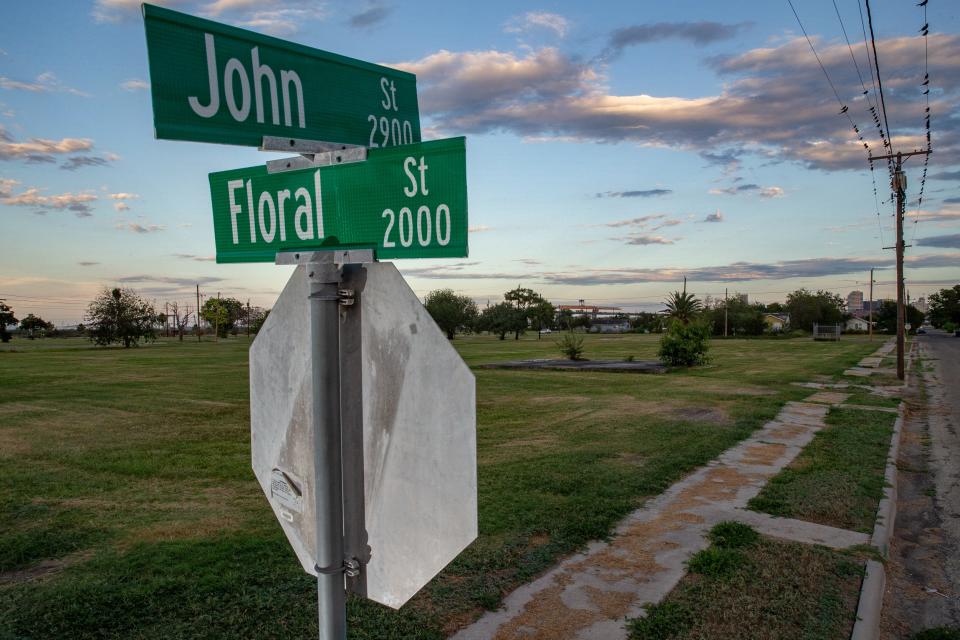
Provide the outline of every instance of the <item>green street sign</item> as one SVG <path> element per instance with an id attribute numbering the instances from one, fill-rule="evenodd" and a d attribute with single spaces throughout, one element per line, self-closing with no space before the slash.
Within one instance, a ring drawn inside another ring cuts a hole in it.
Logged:
<path id="1" fill-rule="evenodd" d="M 263 165 L 209 174 L 218 262 L 274 262 L 277 252 L 325 249 L 374 249 L 378 259 L 460 257 L 468 256 L 468 223 L 465 150 L 465 138 L 461 137 L 369 151 L 367 161 L 354 163 L 271 173 Z"/>
<path id="2" fill-rule="evenodd" d="M 415 75 L 342 56 L 147 4 L 144 10 L 156 138 L 258 146 L 264 136 L 286 137 L 380 148 L 420 142 L 421 137 Z"/>

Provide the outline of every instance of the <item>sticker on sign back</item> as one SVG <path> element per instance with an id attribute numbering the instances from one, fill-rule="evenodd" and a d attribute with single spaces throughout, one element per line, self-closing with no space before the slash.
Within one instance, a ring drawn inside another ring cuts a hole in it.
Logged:
<path id="1" fill-rule="evenodd" d="M 290 475 L 276 468 L 272 470 L 270 490 L 270 498 L 275 501 L 281 506 L 297 513 L 302 513 L 303 509 L 303 496 L 302 483 L 296 482 Z M 285 513 L 281 510 L 281 515 L 292 522 L 292 514 Z"/>

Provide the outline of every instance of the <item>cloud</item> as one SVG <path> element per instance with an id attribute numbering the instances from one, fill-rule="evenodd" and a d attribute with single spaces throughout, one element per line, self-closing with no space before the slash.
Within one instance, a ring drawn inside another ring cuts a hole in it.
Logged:
<path id="1" fill-rule="evenodd" d="M 670 39 L 679 39 L 686 40 L 697 46 L 703 46 L 716 42 L 732 38 L 752 24 L 748 23 L 726 24 L 708 21 L 699 21 L 695 22 L 668 22 L 648 23 L 620 28 L 611 32 L 602 58 L 609 60 L 619 56 L 627 47 Z"/>
<path id="2" fill-rule="evenodd" d="M 627 244 L 634 245 L 669 245 L 674 244 L 677 239 L 669 239 L 662 237 L 664 236 L 639 233 L 634 233 L 622 238 L 610 238 L 613 240 L 621 241 Z"/>
<path id="3" fill-rule="evenodd" d="M 468 227 L 468 231 L 472 233 L 479 233 L 484 232 L 491 231 L 495 228 L 485 225 L 476 225 Z"/>
<path id="4" fill-rule="evenodd" d="M 757 184 L 748 184 L 740 185 L 724 188 L 716 188 L 709 190 L 709 194 L 720 195 L 737 195 L 745 193 L 755 193 L 763 198 L 776 198 L 784 196 L 784 190 L 777 186 L 763 187 Z"/>
<path id="5" fill-rule="evenodd" d="M 123 192 L 113 193 L 109 194 L 109 198 L 113 200 L 120 200 L 120 201 L 137 199 L 141 198 L 139 194 Z"/>
<path id="6" fill-rule="evenodd" d="M 124 212 L 130 210 L 130 206 L 124 202 L 115 202 L 112 207 L 118 212 Z"/>
<path id="7" fill-rule="evenodd" d="M 196 261 L 201 262 L 212 262 L 216 259 L 214 255 L 201 256 L 199 255 L 183 253 L 175 253 L 174 256 L 181 259 Z"/>
<path id="8" fill-rule="evenodd" d="M 508 20 L 504 27 L 504 31 L 508 33 L 521 33 L 528 32 L 535 29 L 545 29 L 554 32 L 557 36 L 562 38 L 566 36 L 571 27 L 570 21 L 561 15 L 547 12 L 527 12 L 525 14 L 513 17 Z"/>
<path id="9" fill-rule="evenodd" d="M 647 282 L 675 282 L 685 277 L 702 282 L 739 282 L 753 280 L 776 280 L 790 278 L 813 278 L 865 272 L 872 267 L 880 268 L 894 266 L 893 258 L 879 260 L 874 257 L 860 258 L 832 258 L 826 257 L 763 263 L 737 262 L 726 265 L 703 267 L 678 267 L 657 269 L 633 268 L 583 270 L 573 272 L 540 274 L 544 283 L 582 286 L 601 285 L 632 284 Z M 955 266 L 960 259 L 960 253 L 927 255 L 907 258 L 907 266 L 914 269 Z"/>
<path id="10" fill-rule="evenodd" d="M 430 118 L 429 126 L 438 131 L 472 134 L 508 132 L 527 140 L 571 140 L 583 142 L 624 143 L 669 148 L 719 156 L 753 154 L 772 162 L 789 161 L 820 170 L 867 170 L 866 152 L 845 118 L 838 115 L 837 105 L 804 38 L 792 38 L 774 47 L 753 49 L 741 55 L 711 58 L 708 65 L 718 76 L 720 89 L 713 95 L 686 97 L 645 95 L 617 95 L 610 92 L 603 64 L 587 62 L 548 47 L 516 53 L 493 50 L 457 52 L 441 50 L 423 58 L 395 65 L 418 75 L 422 113 Z M 919 37 L 885 38 L 876 45 L 884 50 L 890 89 L 886 109 L 898 114 L 899 129 L 892 142 L 899 148 L 925 144 L 922 101 L 916 100 L 916 61 L 924 58 L 924 43 Z M 960 34 L 930 34 L 930 76 L 937 79 L 937 90 L 930 103 L 934 113 L 954 114 L 960 101 Z M 818 51 L 842 96 L 849 96 L 849 108 L 875 154 L 883 148 L 870 119 L 846 44 L 817 42 Z M 936 161 L 947 166 L 960 163 L 960 119 L 945 117 L 938 121 Z"/>
<path id="11" fill-rule="evenodd" d="M 194 225 L 193 224 L 188 222 L 186 223 L 181 223 L 177 224 L 178 229 L 179 228 L 190 228 Z"/>
<path id="12" fill-rule="evenodd" d="M 644 198 L 661 196 L 673 193 L 673 191 L 669 189 L 659 189 L 623 191 L 618 192 L 610 191 L 596 194 L 597 198 L 605 197 L 628 198 L 633 198 L 637 197 Z"/>
<path id="13" fill-rule="evenodd" d="M 14 179 L 0 178 L 0 199 L 9 197 L 12 193 L 12 189 L 20 183 L 20 182 Z"/>
<path id="14" fill-rule="evenodd" d="M 960 249 L 960 234 L 952 234 L 950 235 L 943 235 L 917 239 L 914 243 L 921 246 L 944 248 L 953 248 Z"/>
<path id="15" fill-rule="evenodd" d="M 55 162 L 54 154 L 65 154 L 86 151 L 90 151 L 93 147 L 93 141 L 85 138 L 63 138 L 59 140 L 54 140 L 39 138 L 32 138 L 27 142 L 15 142 L 2 126 L 0 126 L 0 160 L 22 159 L 28 162 Z"/>
<path id="16" fill-rule="evenodd" d="M 708 214 L 701 222 L 708 223 L 719 223 L 724 221 L 724 218 L 721 212 L 718 209 L 716 212 Z"/>
<path id="17" fill-rule="evenodd" d="M 110 162 L 118 160 L 119 156 L 112 154 L 107 154 L 104 156 L 76 156 L 68 158 L 59 166 L 64 170 L 74 171 L 82 167 L 101 166 L 107 166 Z"/>
<path id="18" fill-rule="evenodd" d="M 166 230 L 166 226 L 159 224 L 148 224 L 144 225 L 136 222 L 120 222 L 115 225 L 115 229 L 129 231 L 138 234 L 146 234 L 158 232 Z"/>
<path id="19" fill-rule="evenodd" d="M 143 274 L 118 278 L 118 282 L 125 284 L 146 283 L 157 283 L 181 286 L 183 287 L 199 285 L 207 285 L 222 282 L 224 278 L 214 277 L 207 277 L 185 278 L 165 276 L 157 276 Z"/>
<path id="20" fill-rule="evenodd" d="M 945 171 L 931 174 L 927 177 L 934 180 L 946 180 L 950 181 L 955 180 L 960 180 L 960 170 L 955 171 Z"/>
<path id="21" fill-rule="evenodd" d="M 666 227 L 675 226 L 681 224 L 683 220 L 676 218 L 671 218 L 666 214 L 650 214 L 634 218 L 606 223 L 599 225 L 612 228 L 629 227 L 647 232 L 651 232 Z"/>
<path id="22" fill-rule="evenodd" d="M 9 180 L 4 188 L 0 188 L 0 204 L 11 206 L 21 206 L 33 208 L 35 212 L 41 214 L 53 210 L 64 210 L 72 212 L 78 217 L 92 217 L 92 208 L 89 203 L 96 201 L 98 196 L 89 192 L 73 193 L 68 192 L 58 195 L 43 195 L 40 189 L 32 187 L 18 194 L 13 194 L 11 189 L 15 182 Z"/>
<path id="23" fill-rule="evenodd" d="M 91 14 L 95 21 L 99 23 L 113 23 L 139 16 L 142 0 L 95 0 Z M 151 3 L 159 6 L 172 6 L 182 3 L 184 0 L 151 0 Z"/>
<path id="24" fill-rule="evenodd" d="M 913 210 L 905 212 L 905 218 L 907 222 L 925 222 L 923 223 L 933 222 L 942 223 L 948 225 L 954 223 L 960 223 L 960 207 L 953 206 L 949 206 L 935 211 L 917 210 Z"/>
<path id="25" fill-rule="evenodd" d="M 54 73 L 48 71 L 40 74 L 34 81 L 19 81 L 4 76 L 0 76 L 0 89 L 26 91 L 34 93 L 51 93 L 60 92 L 89 98 L 89 94 L 74 88 L 66 86 L 59 82 Z"/>
<path id="26" fill-rule="evenodd" d="M 135 78 L 126 80 L 120 84 L 120 87 L 125 90 L 131 92 L 150 89 L 150 83 L 144 80 Z"/>
<path id="27" fill-rule="evenodd" d="M 365 10 L 351 16 L 348 21 L 350 26 L 356 28 L 368 28 L 383 22 L 391 12 L 391 8 L 383 5 L 373 5 Z"/>
<path id="28" fill-rule="evenodd" d="M 960 197 L 953 197 L 949 198 L 945 198 L 942 203 L 949 204 L 960 204 Z"/>
<path id="29" fill-rule="evenodd" d="M 92 261 L 81 261 L 77 263 L 80 266 L 86 267 L 99 265 L 101 264 L 100 262 Z"/>

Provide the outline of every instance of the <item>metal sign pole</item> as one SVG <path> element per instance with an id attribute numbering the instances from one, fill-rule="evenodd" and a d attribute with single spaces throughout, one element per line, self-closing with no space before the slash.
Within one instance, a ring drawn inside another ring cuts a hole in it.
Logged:
<path id="1" fill-rule="evenodd" d="M 319 640 L 346 640 L 346 623 L 344 577 L 341 441 L 340 414 L 339 333 L 339 296 L 340 268 L 334 263 L 332 251 L 325 254 L 314 254 L 314 259 L 306 267 L 310 285 L 310 309 L 313 411 L 312 428 L 314 438 L 315 502 L 318 516 L 316 548 L 319 626 Z"/>

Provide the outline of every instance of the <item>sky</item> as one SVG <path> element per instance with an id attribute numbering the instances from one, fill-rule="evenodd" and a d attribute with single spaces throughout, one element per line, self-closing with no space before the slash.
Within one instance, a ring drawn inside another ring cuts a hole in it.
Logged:
<path id="1" fill-rule="evenodd" d="M 752 301 L 776 302 L 797 288 L 868 292 L 869 270 L 875 266 L 875 298 L 894 296 L 894 217 L 885 162 L 870 171 L 864 142 L 875 156 L 885 151 L 869 109 L 878 98 L 858 0 L 793 0 L 797 13 L 822 64 L 822 71 L 787 1 L 718 3 L 706 1 L 556 2 L 359 2 L 283 0 L 167 0 L 156 4 L 352 57 L 416 73 L 424 140 L 466 135 L 471 234 L 469 258 L 396 261 L 417 294 L 449 287 L 486 305 L 518 285 L 535 289 L 556 304 L 585 303 L 655 311 L 669 292 L 686 286 L 700 297 L 747 292 Z M 196 285 L 204 296 L 221 294 L 270 308 L 290 274 L 290 266 L 215 263 L 208 173 L 258 164 L 279 156 L 250 148 L 155 139 L 143 22 L 138 2 L 128 0 L 4 2 L 0 27 L 0 294 L 20 317 L 32 312 L 64 326 L 81 320 L 88 301 L 105 287 L 130 286 L 158 304 L 194 305 Z M 911 1 L 874 0 L 871 4 L 877 56 L 892 146 L 901 152 L 925 147 L 924 109 L 930 101 L 932 149 L 921 198 L 924 158 L 907 160 L 906 281 L 912 300 L 960 280 L 960 3 L 928 0 L 928 38 L 921 36 L 926 14 Z"/>

